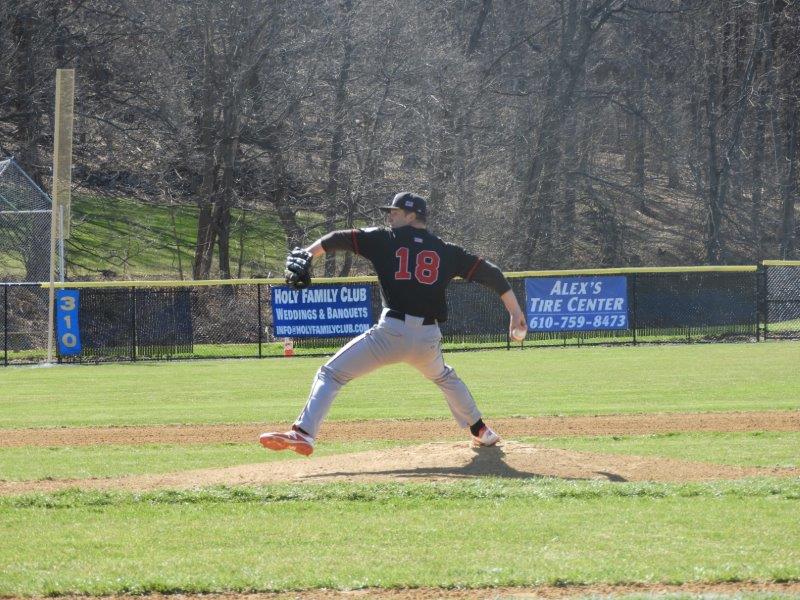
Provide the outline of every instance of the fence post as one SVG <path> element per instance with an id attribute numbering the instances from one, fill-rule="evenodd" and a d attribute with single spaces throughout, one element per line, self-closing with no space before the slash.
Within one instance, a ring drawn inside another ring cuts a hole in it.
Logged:
<path id="1" fill-rule="evenodd" d="M 257 286 L 257 308 L 258 316 L 257 314 L 258 332 L 258 357 L 262 359 L 262 332 L 263 328 L 262 317 L 262 284 L 258 283 Z"/>
<path id="2" fill-rule="evenodd" d="M 130 318 L 131 326 L 131 360 L 136 362 L 137 357 L 136 314 L 136 287 L 130 288 L 131 292 L 131 320 Z"/>
<path id="3" fill-rule="evenodd" d="M 764 341 L 767 341 L 768 335 L 769 311 L 769 301 L 768 266 L 763 266 L 764 271 L 763 284 L 764 293 L 763 294 L 764 298 L 763 313 L 764 320 L 763 337 Z"/>
<path id="4" fill-rule="evenodd" d="M 632 288 L 631 316 L 632 316 L 630 325 L 631 325 L 633 340 L 634 347 L 637 343 L 636 333 L 637 321 L 636 317 L 637 307 L 637 273 L 631 274 L 632 280 L 631 284 Z"/>
<path id="5" fill-rule="evenodd" d="M 761 322 L 761 315 L 766 298 L 762 298 L 762 293 L 765 289 L 765 281 L 762 287 L 763 266 L 758 264 L 754 279 L 755 307 L 756 340 L 755 341 L 760 342 Z"/>
<path id="6" fill-rule="evenodd" d="M 3 310 L 4 320 L 4 366 L 8 366 L 8 295 L 10 287 L 7 284 L 4 288 L 4 306 Z"/>

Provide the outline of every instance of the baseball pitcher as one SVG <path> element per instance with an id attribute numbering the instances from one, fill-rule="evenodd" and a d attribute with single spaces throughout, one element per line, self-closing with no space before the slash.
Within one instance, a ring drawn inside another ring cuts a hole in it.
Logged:
<path id="1" fill-rule="evenodd" d="M 510 315 L 509 331 L 525 331 L 527 327 L 524 314 L 508 281 L 497 266 L 433 235 L 426 229 L 427 205 L 423 198 L 409 191 L 396 194 L 390 205 L 380 208 L 386 213 L 387 227 L 334 231 L 324 236 L 306 248 L 293 250 L 288 257 L 285 272 L 287 284 L 300 289 L 310 285 L 311 260 L 327 252 L 344 250 L 357 253 L 372 262 L 378 277 L 384 307 L 379 322 L 369 330 L 346 344 L 316 373 L 306 405 L 289 432 L 268 432 L 260 435 L 260 444 L 271 450 L 289 449 L 306 456 L 311 454 L 322 423 L 340 389 L 347 383 L 384 365 L 401 362 L 411 364 L 443 391 L 452 415 L 461 428 L 469 427 L 474 445 L 491 446 L 499 441 L 499 436 L 484 423 L 471 393 L 452 367 L 445 364 L 441 350 L 441 334 L 438 324 L 447 320 L 446 287 L 455 276 L 487 286 L 499 295 Z"/>

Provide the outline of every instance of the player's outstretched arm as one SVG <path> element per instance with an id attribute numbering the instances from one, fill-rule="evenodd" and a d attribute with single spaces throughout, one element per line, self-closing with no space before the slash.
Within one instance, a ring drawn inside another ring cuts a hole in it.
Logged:
<path id="1" fill-rule="evenodd" d="M 345 250 L 354 250 L 356 245 L 356 230 L 344 230 L 332 232 L 318 239 L 305 248 L 296 248 L 290 252 L 287 258 L 286 269 L 284 275 L 287 284 L 297 289 L 308 287 L 311 283 L 311 263 L 313 259 L 320 256 L 328 251 Z"/>
<path id="2" fill-rule="evenodd" d="M 525 315 L 508 280 L 497 266 L 482 259 L 474 259 L 468 255 L 464 255 L 471 260 L 477 260 L 467 274 L 468 279 L 479 283 L 495 291 L 503 302 L 510 316 L 509 329 L 509 335 L 517 341 L 527 333 L 527 325 Z"/>
<path id="3" fill-rule="evenodd" d="M 325 253 L 325 250 L 322 244 L 322 239 L 320 238 L 314 242 L 304 250 L 309 253 L 315 258 Z"/>
<path id="4" fill-rule="evenodd" d="M 503 293 L 500 297 L 510 315 L 509 332 L 514 337 L 515 337 L 512 333 L 515 329 L 521 332 L 527 331 L 527 325 L 525 315 L 512 289 L 510 289 Z"/>

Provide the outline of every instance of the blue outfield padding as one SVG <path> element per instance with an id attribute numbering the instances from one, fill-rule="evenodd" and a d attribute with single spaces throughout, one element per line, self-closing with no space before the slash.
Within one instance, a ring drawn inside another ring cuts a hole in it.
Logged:
<path id="1" fill-rule="evenodd" d="M 55 299 L 56 307 L 56 329 L 58 352 L 60 356 L 73 356 L 81 353 L 82 348 L 79 319 L 80 301 L 80 290 L 57 290 Z"/>

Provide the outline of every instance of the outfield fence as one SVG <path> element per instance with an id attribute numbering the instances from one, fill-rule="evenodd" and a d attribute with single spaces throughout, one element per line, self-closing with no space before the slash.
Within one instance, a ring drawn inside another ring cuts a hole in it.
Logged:
<path id="1" fill-rule="evenodd" d="M 507 275 L 521 303 L 526 297 L 526 280 L 565 278 L 578 282 L 613 276 L 624 276 L 627 298 L 625 327 L 613 330 L 555 331 L 531 331 L 522 345 L 510 342 L 507 332 L 508 314 L 494 293 L 479 285 L 455 279 L 448 289 L 449 319 L 441 324 L 444 350 L 465 350 L 487 348 L 526 348 L 557 345 L 663 343 L 717 341 L 758 341 L 769 338 L 800 338 L 800 262 L 768 261 L 758 267 L 684 267 L 520 272 Z M 59 362 L 124 361 L 205 358 L 283 357 L 286 339 L 274 335 L 271 287 L 283 284 L 279 279 L 204 281 L 75 282 L 57 284 L 59 288 L 80 290 L 80 304 L 77 315 L 80 325 L 81 351 L 73 356 L 58 355 Z M 6 284 L 0 284 L 0 308 L 2 316 L 2 365 L 39 363 L 46 359 L 48 290 L 46 284 Z M 345 284 L 367 284 L 373 323 L 380 316 L 380 291 L 374 277 L 316 279 L 313 288 L 336 287 Z M 327 355 L 337 350 L 346 337 L 293 339 L 294 355 Z"/>
<path id="2" fill-rule="evenodd" d="M 800 338 L 800 261 L 764 261 L 763 268 L 762 290 L 760 295 L 763 299 L 764 338 Z"/>

